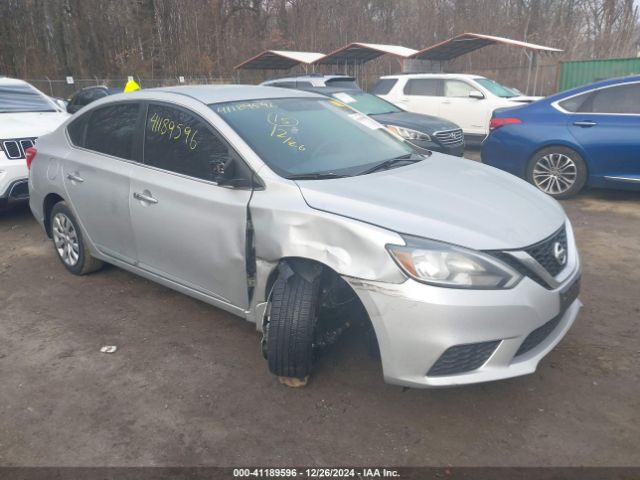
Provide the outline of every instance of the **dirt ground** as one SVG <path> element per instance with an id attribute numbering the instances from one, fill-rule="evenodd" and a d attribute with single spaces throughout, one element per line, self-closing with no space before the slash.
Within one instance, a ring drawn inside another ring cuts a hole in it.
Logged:
<path id="1" fill-rule="evenodd" d="M 541 363 L 535 375 L 470 387 L 435 390 L 406 390 L 383 383 L 379 364 L 368 356 L 356 333 L 346 336 L 321 362 L 308 387 L 296 391 L 282 386 L 270 375 L 259 351 L 259 336 L 253 325 L 212 307 L 113 267 L 83 278 L 68 274 L 55 256 L 52 245 L 25 207 L 0 217 L 0 465 L 84 466 L 167 465 L 479 465 L 530 466 L 565 465 L 640 465 L 640 346 L 638 339 L 640 308 L 640 193 L 589 191 L 563 204 L 574 225 L 584 267 L 583 294 L 584 309 L 566 338 Z M 99 353 L 102 345 L 118 345 L 116 354 Z"/>

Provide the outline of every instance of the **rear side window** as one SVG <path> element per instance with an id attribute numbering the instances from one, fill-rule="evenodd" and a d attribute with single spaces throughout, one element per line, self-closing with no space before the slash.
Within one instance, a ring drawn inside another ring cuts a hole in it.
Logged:
<path id="1" fill-rule="evenodd" d="M 640 83 L 634 84 L 622 85 L 611 87 L 596 91 L 593 96 L 586 102 L 584 106 L 590 108 L 589 112 L 600 113 L 623 114 L 640 114 Z"/>
<path id="2" fill-rule="evenodd" d="M 633 83 L 635 84 L 622 85 L 611 87 L 589 92 L 570 98 L 558 103 L 566 111 L 577 113 L 631 114 L 640 114 L 640 83 Z"/>
<path id="3" fill-rule="evenodd" d="M 383 95 L 388 94 L 397 82 L 397 79 L 381 79 L 377 81 L 377 82 L 371 90 L 371 93 L 377 95 Z"/>
<path id="4" fill-rule="evenodd" d="M 205 180 L 212 181 L 224 174 L 225 164 L 232 158 L 230 150 L 226 143 L 218 136 L 208 124 L 197 116 L 184 110 L 163 105 L 151 104 L 148 109 L 146 120 L 144 148 L 144 163 L 165 170 Z"/>
<path id="5" fill-rule="evenodd" d="M 407 95 L 432 96 L 440 96 L 440 88 L 441 80 L 437 79 L 409 79 L 407 83 L 404 88 L 404 93 Z"/>
<path id="6" fill-rule="evenodd" d="M 136 103 L 126 103 L 107 106 L 92 111 L 87 124 L 85 148 L 101 153 L 133 161 L 134 139 L 140 106 Z"/>

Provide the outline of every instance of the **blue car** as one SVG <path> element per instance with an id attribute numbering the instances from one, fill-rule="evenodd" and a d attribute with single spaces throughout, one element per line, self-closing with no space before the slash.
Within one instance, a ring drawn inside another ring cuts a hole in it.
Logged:
<path id="1" fill-rule="evenodd" d="M 483 143 L 481 155 L 483 163 L 502 169 L 527 180 L 542 191 L 556 198 L 567 198 L 579 192 L 584 186 L 640 190 L 640 75 L 602 81 L 563 92 L 524 106 L 497 110 L 490 121 L 490 133 Z"/>

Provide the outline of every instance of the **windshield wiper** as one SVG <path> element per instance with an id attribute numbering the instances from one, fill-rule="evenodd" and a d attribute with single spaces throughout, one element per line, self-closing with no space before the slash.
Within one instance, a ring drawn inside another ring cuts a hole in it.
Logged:
<path id="1" fill-rule="evenodd" d="M 386 160 L 377 164 L 370 168 L 358 173 L 358 175 L 364 175 L 375 172 L 381 170 L 386 170 L 399 163 L 416 163 L 424 160 L 424 157 L 420 155 L 420 156 L 413 158 L 416 153 L 411 153 Z"/>
<path id="2" fill-rule="evenodd" d="M 292 180 L 318 180 L 325 179 L 344 178 L 348 175 L 342 175 L 331 172 L 326 172 L 324 173 L 309 173 L 295 174 L 287 176 L 286 178 Z"/>

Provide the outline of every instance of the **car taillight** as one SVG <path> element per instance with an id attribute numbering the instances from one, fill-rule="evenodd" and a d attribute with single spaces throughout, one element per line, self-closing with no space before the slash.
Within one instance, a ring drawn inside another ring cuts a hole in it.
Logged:
<path id="1" fill-rule="evenodd" d="M 497 118 L 493 117 L 495 118 L 491 118 L 489 128 L 490 126 L 490 130 L 494 130 L 503 126 L 511 124 L 518 124 L 523 123 L 521 119 L 513 117 L 501 118 Z"/>
<path id="2" fill-rule="evenodd" d="M 37 153 L 37 149 L 34 147 L 30 147 L 25 150 L 26 159 L 26 163 L 29 170 L 30 170 L 32 162 L 35 157 Z"/>

